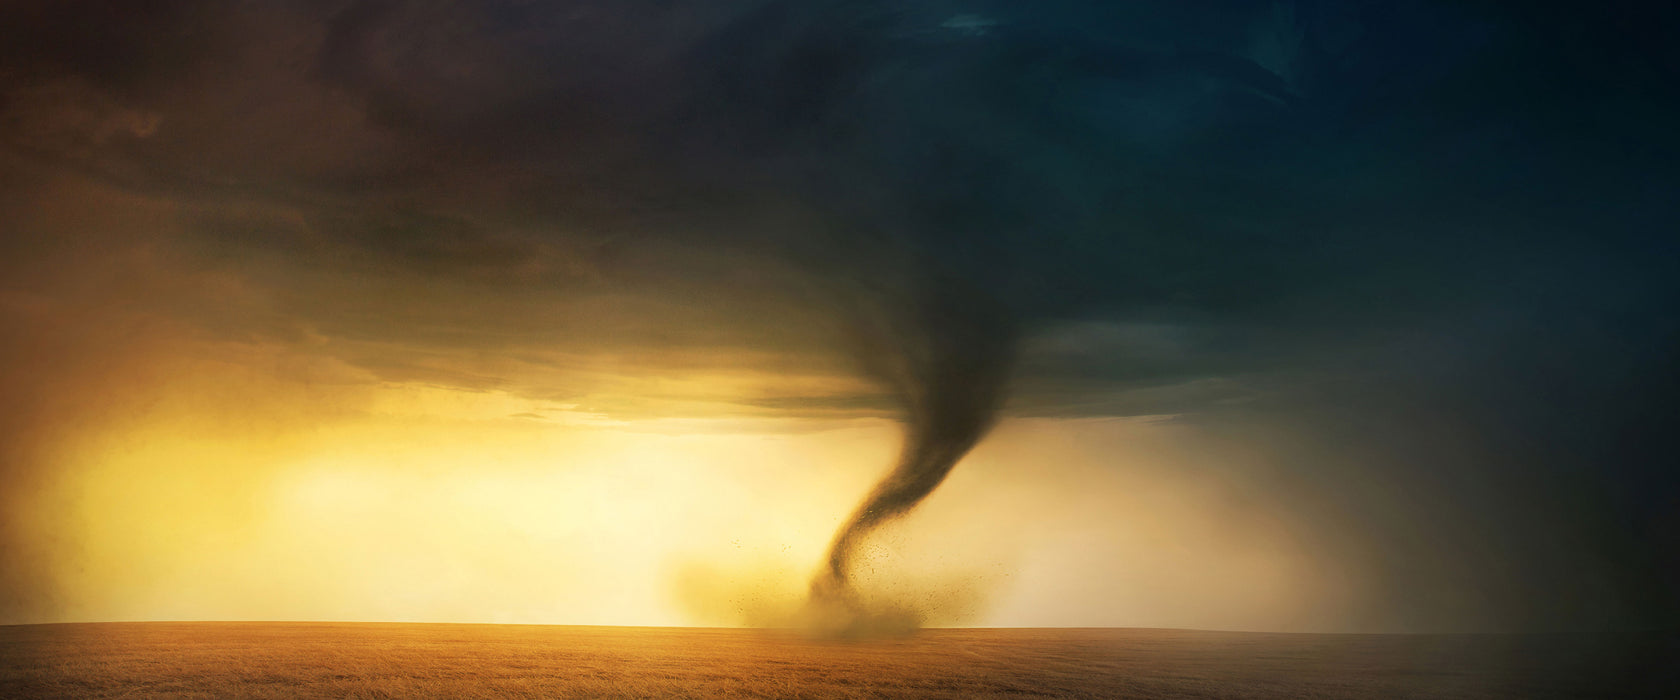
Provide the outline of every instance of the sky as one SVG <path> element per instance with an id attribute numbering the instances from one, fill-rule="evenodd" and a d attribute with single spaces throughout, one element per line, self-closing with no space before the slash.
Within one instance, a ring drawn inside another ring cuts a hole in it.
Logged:
<path id="1" fill-rule="evenodd" d="M 784 623 L 825 575 L 932 625 L 1165 627 L 1372 632 L 1649 629 L 1680 624 L 1680 499 L 1668 429 L 1679 378 L 1680 54 L 1669 40 L 1676 11 L 1659 3 L 1433 2 L 718 1 L 145 3 L 17 0 L 0 11 L 0 623 L 158 619 L 435 621 L 660 625 L 763 625 Z"/>

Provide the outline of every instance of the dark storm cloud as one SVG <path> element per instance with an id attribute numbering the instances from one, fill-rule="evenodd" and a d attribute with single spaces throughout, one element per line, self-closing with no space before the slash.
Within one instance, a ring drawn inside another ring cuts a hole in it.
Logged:
<path id="1" fill-rule="evenodd" d="M 330 3 L 242 4 L 11 3 L 0 12 L 0 105 L 11 183 L 65 170 L 182 205 L 197 264 L 247 269 L 279 299 L 256 333 L 310 332 L 411 348 L 492 351 L 582 332 L 622 336 L 624 346 L 774 347 L 790 358 L 823 355 L 812 336 L 854 343 L 911 416 L 950 397 L 957 407 L 913 421 L 904 459 L 942 473 L 989 426 L 1013 357 L 1021 358 L 1008 410 L 1032 415 L 1183 414 L 1233 436 L 1271 426 L 1313 447 L 1277 446 L 1282 482 L 1302 485 L 1303 507 L 1369 514 L 1374 538 L 1347 547 L 1394 552 L 1382 567 L 1505 588 L 1506 621 L 1658 619 L 1675 614 L 1673 459 L 1659 418 L 1675 387 L 1676 91 L 1673 9 L 1631 1 L 1585 8 L 1548 3 L 1013 3 L 907 2 Z M 628 294 L 688 300 L 635 322 L 572 311 L 534 332 L 529 311 L 545 299 L 619 299 Z M 768 406 L 879 409 L 878 395 L 767 398 Z M 342 280 L 424 279 L 459 293 L 404 304 L 405 287 Z M 1547 573 L 1605 557 L 1603 590 Z M 793 299 L 822 320 L 778 309 L 706 316 L 768 298 Z M 1444 554 L 1418 544 L 1456 538 L 1469 553 Z M 408 364 L 369 355 L 356 360 L 400 374 Z M 1590 598 L 1604 609 L 1562 611 L 1554 602 Z M 499 306 L 492 299 L 533 289 L 547 295 Z"/>

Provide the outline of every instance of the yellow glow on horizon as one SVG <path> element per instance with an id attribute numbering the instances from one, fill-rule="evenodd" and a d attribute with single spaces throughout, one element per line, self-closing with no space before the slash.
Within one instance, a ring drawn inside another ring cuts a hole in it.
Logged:
<path id="1" fill-rule="evenodd" d="M 898 427 L 881 419 L 610 419 L 514 394 L 399 383 L 301 386 L 244 362 L 183 360 L 188 366 L 159 374 L 182 380 L 137 391 L 156 396 L 149 410 L 84 435 L 61 449 L 61 466 L 30 505 L 31 518 L 60 545 L 48 565 L 59 605 L 51 620 L 218 619 L 371 620 L 640 625 L 777 624 L 798 603 L 838 524 L 897 454 Z M 1263 629 L 1332 629 L 1350 584 L 1314 560 L 1311 546 L 1263 503 L 1233 503 L 1234 492 L 1187 465 L 1172 427 L 1145 420 L 1007 420 L 916 513 L 871 541 L 862 556 L 867 584 L 927 608 L 931 624 L 1173 626 Z"/>
<path id="2" fill-rule="evenodd" d="M 199 435 L 159 436 L 93 457 L 85 469 L 61 480 L 59 494 L 75 508 L 60 534 L 79 543 L 64 559 L 61 593 L 78 603 L 69 617 L 91 619 L 370 619 L 629 624 L 685 624 L 680 613 L 665 605 L 671 566 L 719 547 L 774 549 L 814 568 L 831 531 L 892 451 L 893 427 L 880 421 L 812 436 L 695 434 L 680 436 L 535 425 L 519 420 L 455 422 L 442 431 L 435 420 L 415 424 L 387 418 L 317 429 L 302 442 L 253 455 L 234 440 Z"/>

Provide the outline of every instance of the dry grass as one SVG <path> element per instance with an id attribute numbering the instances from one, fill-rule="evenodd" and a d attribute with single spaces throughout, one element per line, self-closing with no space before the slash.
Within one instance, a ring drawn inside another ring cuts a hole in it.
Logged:
<path id="1" fill-rule="evenodd" d="M 0 627 L 0 694 L 10 697 L 276 697 L 395 698 L 418 697 L 681 697 L 714 698 L 1012 697 L 1263 698 L 1432 697 L 1449 698 L 1661 695 L 1677 687 L 1665 666 L 1676 646 L 1668 637 L 1619 638 L 1615 644 L 1557 637 L 1475 636 L 1289 635 L 1150 630 L 926 630 L 908 639 L 865 642 L 819 641 L 779 631 L 677 628 L 619 628 L 486 625 L 308 623 L 113 623 Z"/>

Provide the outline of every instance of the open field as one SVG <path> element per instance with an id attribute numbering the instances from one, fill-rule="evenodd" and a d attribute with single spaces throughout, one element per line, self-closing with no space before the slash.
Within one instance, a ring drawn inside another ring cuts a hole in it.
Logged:
<path id="1" fill-rule="evenodd" d="M 935 697 L 1342 698 L 1365 697 L 1513 698 L 1663 696 L 1676 689 L 1674 638 L 1654 636 L 1598 639 L 1534 636 L 1458 635 L 1427 636 L 1270 634 L 1134 629 L 1015 629 L 925 630 L 908 639 L 862 642 L 813 640 L 781 631 L 687 628 L 629 628 L 487 625 L 330 623 L 104 623 L 0 627 L 0 692 L 9 697 L 364 697 L 698 697 Z"/>

